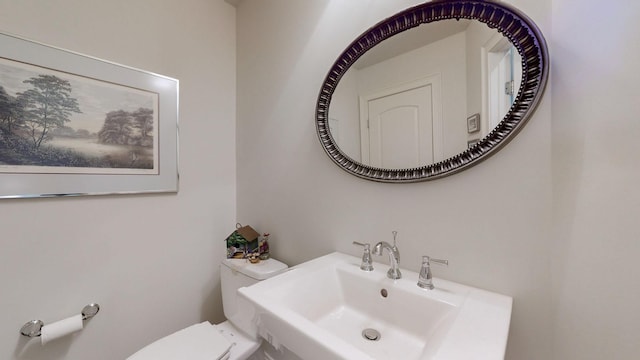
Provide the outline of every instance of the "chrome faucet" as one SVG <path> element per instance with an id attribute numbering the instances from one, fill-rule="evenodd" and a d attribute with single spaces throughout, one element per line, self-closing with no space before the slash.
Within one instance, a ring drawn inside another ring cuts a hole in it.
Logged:
<path id="1" fill-rule="evenodd" d="M 419 275 L 419 280 L 417 284 L 419 287 L 430 290 L 434 290 L 434 285 L 433 285 L 431 268 L 430 266 L 432 262 L 438 264 L 448 266 L 448 260 L 434 259 L 427 256 L 423 256 L 422 266 Z"/>
<path id="2" fill-rule="evenodd" d="M 360 267 L 361 270 L 366 271 L 373 271 L 374 269 L 372 263 L 371 255 L 370 250 L 370 244 L 368 243 L 362 243 L 354 241 L 353 242 L 354 245 L 362 246 L 364 249 L 362 257 L 362 261 Z"/>
<path id="3" fill-rule="evenodd" d="M 400 260 L 400 256 L 399 251 L 395 243 L 397 232 L 395 231 L 393 232 L 394 238 L 394 244 L 393 246 L 388 243 L 383 241 L 376 244 L 373 249 L 372 253 L 376 255 L 381 256 L 383 252 L 383 248 L 387 250 L 389 254 L 389 261 L 391 268 L 388 270 L 387 275 L 390 279 L 401 279 L 401 273 L 399 267 Z"/>

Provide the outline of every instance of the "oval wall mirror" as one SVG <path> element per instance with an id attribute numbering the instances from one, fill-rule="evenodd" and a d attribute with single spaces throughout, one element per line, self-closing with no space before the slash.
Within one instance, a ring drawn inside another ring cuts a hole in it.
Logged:
<path id="1" fill-rule="evenodd" d="M 380 22 L 353 41 L 334 63 L 323 83 L 316 107 L 316 129 L 324 150 L 336 164 L 349 173 L 365 179 L 384 182 L 412 182 L 430 180 L 453 174 L 476 164 L 494 153 L 515 136 L 532 114 L 541 98 L 548 76 L 548 54 L 545 41 L 540 31 L 528 17 L 513 7 L 496 1 L 437 0 L 412 7 Z"/>

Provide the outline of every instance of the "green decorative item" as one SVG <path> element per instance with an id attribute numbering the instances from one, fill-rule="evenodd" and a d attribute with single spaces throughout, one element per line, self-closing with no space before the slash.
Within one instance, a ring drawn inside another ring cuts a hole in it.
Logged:
<path id="1" fill-rule="evenodd" d="M 239 222 L 236 225 L 236 230 L 229 235 L 226 239 L 227 253 L 227 258 L 246 258 L 248 254 L 258 251 L 258 241 L 259 233 L 249 226 L 242 226 Z"/>

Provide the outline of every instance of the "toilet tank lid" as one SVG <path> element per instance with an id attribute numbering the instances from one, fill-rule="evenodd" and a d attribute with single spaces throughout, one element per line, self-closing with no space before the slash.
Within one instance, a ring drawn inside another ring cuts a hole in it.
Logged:
<path id="1" fill-rule="evenodd" d="M 271 259 L 263 260 L 254 264 L 245 259 L 225 259 L 222 263 L 223 265 L 228 267 L 245 275 L 257 280 L 263 280 L 279 274 L 285 271 L 288 267 L 287 265 L 275 259 L 269 258 Z"/>

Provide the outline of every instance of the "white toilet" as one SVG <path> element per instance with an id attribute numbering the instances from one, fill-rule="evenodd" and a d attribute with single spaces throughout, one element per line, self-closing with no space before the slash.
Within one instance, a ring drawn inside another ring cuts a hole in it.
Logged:
<path id="1" fill-rule="evenodd" d="M 260 339 L 255 339 L 256 329 L 246 321 L 242 321 L 242 311 L 238 307 L 237 289 L 248 286 L 286 271 L 287 265 L 274 259 L 263 260 L 256 264 L 252 264 L 245 259 L 224 259 L 221 266 L 221 282 L 224 314 L 228 320 L 220 324 L 215 325 L 205 322 L 191 326 L 153 342 L 129 357 L 127 360 L 245 360 L 250 359 L 260 346 Z"/>

